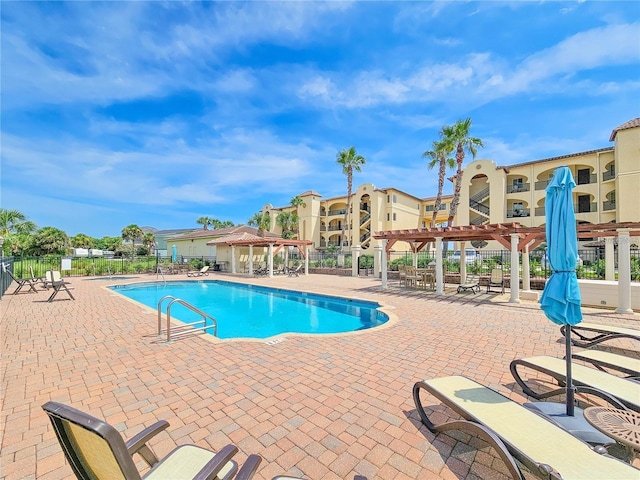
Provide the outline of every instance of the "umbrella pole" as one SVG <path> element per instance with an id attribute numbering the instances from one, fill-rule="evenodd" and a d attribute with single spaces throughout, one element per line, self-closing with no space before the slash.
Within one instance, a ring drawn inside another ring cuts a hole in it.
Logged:
<path id="1" fill-rule="evenodd" d="M 571 345 L 571 325 L 567 324 L 565 331 L 565 338 L 566 352 L 565 356 L 566 362 L 566 412 L 567 416 L 574 416 L 574 408 L 575 388 L 572 379 L 572 368 Z"/>

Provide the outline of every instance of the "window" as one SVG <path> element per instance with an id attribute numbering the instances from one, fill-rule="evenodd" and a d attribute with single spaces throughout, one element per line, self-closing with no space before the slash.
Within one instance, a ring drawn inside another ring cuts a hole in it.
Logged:
<path id="1" fill-rule="evenodd" d="M 426 228 L 426 222 L 423 221 L 422 224 L 422 228 Z"/>
<path id="2" fill-rule="evenodd" d="M 397 203 L 397 195 L 395 194 L 393 194 L 393 203 Z"/>
<path id="3" fill-rule="evenodd" d="M 391 214 L 387 213 L 387 221 L 390 221 L 390 215 Z"/>
<path id="4" fill-rule="evenodd" d="M 446 210 L 447 206 L 447 204 L 445 203 L 441 203 L 440 208 L 440 210 Z"/>
<path id="5" fill-rule="evenodd" d="M 387 195 L 387 203 L 390 203 L 390 195 Z"/>
<path id="6" fill-rule="evenodd" d="M 425 211 L 427 212 L 431 212 L 434 211 L 435 207 L 434 205 L 426 205 L 425 207 Z"/>
<path id="7" fill-rule="evenodd" d="M 512 180 L 513 187 L 512 190 L 514 192 L 518 192 L 522 190 L 523 188 L 523 178 L 517 178 Z"/>
<path id="8" fill-rule="evenodd" d="M 393 213 L 393 221 L 396 221 L 396 213 Z"/>

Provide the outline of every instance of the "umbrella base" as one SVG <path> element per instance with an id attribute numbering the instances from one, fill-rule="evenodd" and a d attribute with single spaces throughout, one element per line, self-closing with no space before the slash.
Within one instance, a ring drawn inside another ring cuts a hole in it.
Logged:
<path id="1" fill-rule="evenodd" d="M 548 402 L 530 402 L 523 405 L 530 409 L 541 413 L 551 421 L 566 430 L 574 436 L 592 445 L 600 445 L 607 447 L 616 445 L 615 440 L 603 434 L 590 425 L 584 417 L 582 409 L 575 407 L 573 417 L 566 414 L 566 404 L 562 403 Z"/>

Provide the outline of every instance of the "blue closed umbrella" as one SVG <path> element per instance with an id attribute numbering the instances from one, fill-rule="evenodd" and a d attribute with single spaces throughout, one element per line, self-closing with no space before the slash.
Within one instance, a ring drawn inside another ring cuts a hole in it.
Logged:
<path id="1" fill-rule="evenodd" d="M 557 324 L 566 326 L 565 331 L 566 357 L 567 368 L 566 383 L 567 391 L 566 400 L 567 406 L 566 413 L 570 416 L 574 416 L 574 400 L 575 388 L 572 381 L 571 362 L 571 326 L 580 323 L 582 320 L 580 292 L 576 274 L 577 254 L 577 230 L 572 198 L 572 191 L 576 184 L 568 167 L 559 167 L 554 171 L 554 175 L 546 189 L 547 195 L 545 201 L 547 252 L 552 274 L 546 284 L 540 301 L 542 309 L 550 320 Z"/>
<path id="2" fill-rule="evenodd" d="M 178 259 L 177 252 L 177 248 L 175 244 L 173 245 L 172 246 L 172 262 L 175 263 L 177 262 L 177 257 Z"/>

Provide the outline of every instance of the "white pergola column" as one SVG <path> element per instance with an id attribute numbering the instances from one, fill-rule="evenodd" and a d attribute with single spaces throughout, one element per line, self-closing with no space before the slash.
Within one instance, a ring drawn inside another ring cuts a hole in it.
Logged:
<path id="1" fill-rule="evenodd" d="M 464 283 L 466 279 L 466 242 L 461 240 L 460 245 L 460 284 Z"/>
<path id="2" fill-rule="evenodd" d="M 352 276 L 357 278 L 358 274 L 358 265 L 360 254 L 360 253 L 362 249 L 360 244 L 358 244 L 351 247 L 352 255 Z"/>
<path id="3" fill-rule="evenodd" d="M 253 276 L 253 245 L 249 245 L 249 275 L 252 276 Z"/>
<path id="4" fill-rule="evenodd" d="M 268 255 L 268 277 L 272 278 L 273 276 L 273 251 L 274 247 L 272 243 L 269 244 Z"/>
<path id="5" fill-rule="evenodd" d="M 309 274 L 309 258 L 310 252 L 309 247 L 305 247 L 305 251 L 304 270 L 304 274 L 307 275 Z"/>
<path id="6" fill-rule="evenodd" d="M 415 244 L 412 244 L 412 264 L 414 268 L 417 268 L 418 264 L 417 252 L 416 252 L 415 248 Z"/>
<path id="7" fill-rule="evenodd" d="M 510 234 L 511 240 L 511 260 L 510 283 L 510 303 L 520 303 L 519 294 L 519 257 L 518 252 L 519 234 L 515 233 Z"/>
<path id="8" fill-rule="evenodd" d="M 441 237 L 435 238 L 436 252 L 436 295 L 444 295 L 443 260 L 442 256 L 443 252 L 443 246 Z"/>
<path id="9" fill-rule="evenodd" d="M 231 245 L 231 273 L 234 274 L 236 273 L 236 262 L 235 249 L 235 245 Z"/>
<path id="10" fill-rule="evenodd" d="M 382 260 L 381 255 L 383 254 L 382 245 L 378 244 L 374 245 L 374 275 L 375 279 L 380 277 Z"/>
<path id="11" fill-rule="evenodd" d="M 615 313 L 634 313 L 631 307 L 631 279 L 630 256 L 630 229 L 618 229 L 618 306 Z"/>
<path id="12" fill-rule="evenodd" d="M 611 281 L 615 281 L 615 255 L 614 251 L 615 237 L 611 236 L 609 237 L 605 237 L 605 280 Z"/>
<path id="13" fill-rule="evenodd" d="M 381 263 L 382 275 L 382 288 L 387 290 L 387 253 L 386 249 L 388 241 L 387 239 L 383 239 L 382 242 Z"/>
<path id="14" fill-rule="evenodd" d="M 523 291 L 531 291 L 530 284 L 530 276 L 529 247 L 528 243 L 524 248 L 522 259 L 523 269 Z"/>

